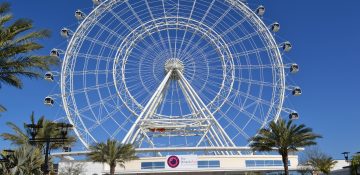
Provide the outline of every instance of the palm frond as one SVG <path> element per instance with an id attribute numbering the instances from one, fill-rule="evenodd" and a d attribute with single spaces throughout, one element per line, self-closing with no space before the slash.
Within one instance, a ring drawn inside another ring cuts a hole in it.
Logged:
<path id="1" fill-rule="evenodd" d="M 35 42 L 29 42 L 27 43 L 22 44 L 16 43 L 10 43 L 5 46 L 2 47 L 0 51 L 0 57 L 5 58 L 13 57 L 14 56 L 18 54 L 28 53 L 29 52 L 41 49 L 43 46 Z"/>
<path id="2" fill-rule="evenodd" d="M 8 110 L 2 105 L 0 105 L 0 112 L 4 112 Z"/>
<path id="3" fill-rule="evenodd" d="M 22 84 L 21 77 L 32 78 L 38 78 L 46 71 L 50 70 L 51 66 L 56 66 L 60 64 L 59 58 L 56 57 L 35 55 L 32 53 L 44 47 L 36 41 L 38 40 L 49 37 L 51 32 L 48 30 L 38 30 L 32 31 L 33 27 L 32 21 L 28 19 L 19 19 L 8 25 L 4 25 L 12 20 L 12 14 L 6 14 L 9 10 L 11 6 L 7 3 L 1 3 L 0 6 L 0 86 L 6 84 L 18 88 L 22 88 Z"/>
<path id="4" fill-rule="evenodd" d="M 0 76 L 0 84 L 5 83 L 9 85 L 13 86 L 20 89 L 23 87 L 22 81 L 19 78 L 15 76 L 10 74 L 10 75 L 3 76 L 5 75 Z"/>
<path id="5" fill-rule="evenodd" d="M 12 142 L 12 144 L 19 145 L 27 144 L 28 142 L 28 137 L 26 133 L 21 129 L 13 123 L 8 121 L 7 126 L 11 128 L 11 129 L 14 133 L 15 134 L 9 133 L 3 133 L 0 135 L 4 140 L 8 140 Z"/>
<path id="6" fill-rule="evenodd" d="M 28 19 L 17 19 L 17 20 L 4 30 L 2 37 L 3 37 L 2 40 L 13 40 L 16 36 L 22 32 L 28 31 L 28 30 L 32 29 L 33 25 L 32 26 L 32 21 Z"/>
<path id="7" fill-rule="evenodd" d="M 15 166 L 12 171 L 16 174 L 42 174 L 41 170 L 41 166 L 44 162 L 44 159 L 42 155 L 41 150 L 37 148 L 30 145 L 22 145 L 22 146 L 18 148 L 15 152 L 13 158 L 12 156 L 12 160 Z"/>
<path id="8" fill-rule="evenodd" d="M 1 15 L 10 11 L 10 3 L 4 2 L 2 3 L 0 3 L 0 15 Z"/>
<path id="9" fill-rule="evenodd" d="M 36 39 L 40 39 L 47 38 L 51 36 L 51 32 L 48 30 L 38 30 L 40 31 L 35 31 L 28 34 L 26 34 L 26 35 L 16 39 L 15 43 L 25 43 L 34 41 Z"/>
<path id="10" fill-rule="evenodd" d="M 9 21 L 13 18 L 13 16 L 9 14 L 5 15 L 0 17 L 0 26 L 4 26 L 3 25 L 3 24 Z M 2 28 L 4 27 L 0 27 Z"/>

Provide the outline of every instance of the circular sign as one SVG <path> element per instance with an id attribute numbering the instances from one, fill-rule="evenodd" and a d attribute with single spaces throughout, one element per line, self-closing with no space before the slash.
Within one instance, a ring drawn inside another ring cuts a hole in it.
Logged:
<path id="1" fill-rule="evenodd" d="M 179 165 L 180 161 L 178 157 L 176 156 L 170 156 L 167 161 L 168 166 L 172 168 L 175 168 Z"/>

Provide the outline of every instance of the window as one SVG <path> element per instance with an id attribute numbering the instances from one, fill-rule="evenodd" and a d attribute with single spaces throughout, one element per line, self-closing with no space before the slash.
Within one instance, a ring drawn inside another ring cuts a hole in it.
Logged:
<path id="1" fill-rule="evenodd" d="M 282 172 L 273 172 L 267 173 L 264 175 L 282 175 L 285 173 L 281 171 Z M 299 175 L 301 174 L 295 171 L 289 171 L 289 174 L 292 175 Z M 312 175 L 310 173 L 306 173 L 305 175 Z"/>
<path id="2" fill-rule="evenodd" d="M 273 160 L 265 160 L 265 166 L 274 166 L 275 165 L 275 161 Z"/>
<path id="3" fill-rule="evenodd" d="M 198 168 L 201 168 L 209 166 L 208 165 L 208 161 L 198 161 Z"/>
<path id="4" fill-rule="evenodd" d="M 212 160 L 210 161 L 198 161 L 198 168 L 219 168 L 220 166 L 220 161 L 216 160 Z"/>
<path id="5" fill-rule="evenodd" d="M 160 169 L 165 168 L 165 163 L 163 162 L 153 162 L 153 168 L 156 169 Z"/>
<path id="6" fill-rule="evenodd" d="M 165 162 L 142 162 L 141 165 L 141 169 L 164 169 L 165 167 Z"/>
<path id="7" fill-rule="evenodd" d="M 255 167 L 256 166 L 255 161 L 256 160 L 246 160 L 246 167 Z"/>
<path id="8" fill-rule="evenodd" d="M 255 163 L 256 166 L 265 166 L 265 161 L 263 160 L 256 160 Z"/>
<path id="9" fill-rule="evenodd" d="M 247 160 L 245 161 L 246 167 L 270 167 L 279 166 L 283 166 L 283 164 L 281 160 Z M 288 166 L 290 166 L 290 162 L 289 160 Z"/>
<path id="10" fill-rule="evenodd" d="M 220 161 L 209 161 L 209 167 L 220 167 Z"/>
<path id="11" fill-rule="evenodd" d="M 283 164 L 281 160 L 274 160 L 274 166 L 283 166 Z M 289 164 L 290 166 L 290 162 L 289 160 Z"/>

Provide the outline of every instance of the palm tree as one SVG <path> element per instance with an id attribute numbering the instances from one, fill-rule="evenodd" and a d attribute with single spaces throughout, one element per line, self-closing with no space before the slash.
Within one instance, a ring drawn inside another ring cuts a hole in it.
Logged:
<path id="1" fill-rule="evenodd" d="M 44 157 L 43 159 L 42 153 L 40 149 L 27 144 L 23 145 L 16 150 L 14 156 L 13 156 L 14 167 L 12 170 L 13 174 L 25 174 L 40 175 L 42 174 L 41 167 L 44 162 Z"/>
<path id="2" fill-rule="evenodd" d="M 338 162 L 334 160 L 329 156 L 323 152 L 317 147 L 310 147 L 306 149 L 305 153 L 302 158 L 301 163 L 303 165 L 305 165 L 315 173 L 320 173 L 329 174 L 331 170 L 335 165 Z"/>
<path id="3" fill-rule="evenodd" d="M 0 154 L 0 158 L 4 160 L 4 159 L 7 161 L 1 161 L 0 164 L 0 174 L 3 175 L 10 175 L 12 174 L 11 170 L 13 167 L 15 163 L 14 160 L 13 155 L 14 157 L 13 153 L 10 153 L 3 151 Z"/>
<path id="4" fill-rule="evenodd" d="M 308 161 L 308 162 L 313 168 L 316 172 L 321 172 L 325 174 L 330 174 L 332 168 L 336 165 L 337 161 L 333 160 L 332 157 L 328 156 L 324 154 L 319 157 L 311 157 Z"/>
<path id="5" fill-rule="evenodd" d="M 125 162 L 138 159 L 138 158 L 135 154 L 135 150 L 131 144 L 122 144 L 116 140 L 112 140 L 108 139 L 106 143 L 97 143 L 91 146 L 90 147 L 90 153 L 88 154 L 88 158 L 94 162 L 107 163 L 110 167 L 110 175 L 114 175 L 116 166 L 118 165 L 122 167 L 124 167 Z"/>
<path id="6" fill-rule="evenodd" d="M 9 15 L 10 7 L 9 3 L 1 3 L 0 6 L 0 89 L 3 83 L 18 88 L 22 88 L 23 84 L 20 78 L 22 77 L 35 78 L 39 78 L 42 74 L 43 71 L 49 70 L 52 65 L 58 65 L 59 61 L 58 57 L 33 55 L 33 52 L 44 47 L 40 44 L 35 41 L 51 36 L 49 30 L 37 30 L 33 31 L 33 25 L 31 20 L 25 19 L 19 19 L 10 24 L 6 24 L 14 18 L 10 13 Z M 0 106 L 0 111 L 5 111 L 6 109 L 2 106 Z"/>
<path id="7" fill-rule="evenodd" d="M 19 146 L 28 144 L 29 143 L 29 139 L 31 136 L 28 128 L 24 122 L 24 129 L 22 129 L 15 125 L 14 123 L 8 122 L 7 125 L 12 129 L 13 133 L 4 133 L 0 135 L 4 140 L 8 140 L 12 142 L 12 144 Z M 38 131 L 36 138 L 56 138 L 61 136 L 61 135 L 60 131 L 56 128 L 56 123 L 52 122 L 53 121 L 46 120 L 44 116 L 41 116 L 37 122 L 35 122 L 34 112 L 30 115 L 31 124 L 36 124 L 42 126 Z M 69 146 L 76 142 L 76 138 L 73 136 L 69 136 L 67 137 L 68 139 L 63 143 L 51 143 L 50 146 L 51 149 L 58 149 L 63 147 L 64 146 Z M 37 142 L 32 144 L 34 145 L 34 146 L 41 149 L 44 145 L 44 143 Z"/>
<path id="8" fill-rule="evenodd" d="M 38 175 L 42 174 L 41 169 L 41 165 L 43 164 L 44 160 L 41 154 L 41 150 L 37 148 L 27 144 L 28 145 L 23 145 L 16 150 L 15 151 L 12 155 L 7 157 L 8 162 L 4 162 L 0 163 L 0 174 L 6 175 L 17 174 L 27 174 Z M 4 157 L 4 155 L 1 156 Z"/>
<path id="9" fill-rule="evenodd" d="M 249 140 L 251 141 L 250 146 L 253 151 L 264 151 L 268 152 L 273 150 L 277 150 L 282 157 L 284 167 L 285 175 L 289 175 L 288 164 L 288 156 L 290 152 L 294 152 L 298 151 L 298 148 L 307 146 L 316 145 L 315 138 L 321 138 L 321 136 L 313 133 L 311 128 L 306 127 L 304 124 L 298 125 L 292 123 L 292 120 L 287 121 L 280 119 L 277 122 L 273 121 L 270 123 L 269 128 L 264 128 L 260 130 L 258 134 L 254 137 Z"/>
<path id="10" fill-rule="evenodd" d="M 360 156 L 359 154 L 354 156 L 353 157 L 351 161 L 351 174 L 354 175 L 359 175 L 360 173 L 359 174 L 360 170 Z"/>
<path id="11" fill-rule="evenodd" d="M 36 152 L 39 151 L 39 154 L 42 159 L 42 164 L 45 162 L 41 155 L 41 151 L 44 147 L 45 143 L 39 142 L 29 143 L 29 139 L 31 136 L 29 129 L 24 122 L 24 129 L 22 129 L 13 123 L 9 122 L 6 124 L 12 129 L 13 133 L 4 133 L 0 135 L 4 140 L 9 140 L 14 145 L 18 146 L 20 150 L 18 154 L 19 160 L 25 160 L 25 163 L 17 162 L 16 165 L 18 165 L 16 171 L 22 171 L 31 170 L 31 173 L 19 173 L 22 174 L 35 174 L 36 169 L 32 170 L 25 167 L 29 165 L 27 163 L 33 162 L 31 155 L 37 156 Z M 58 138 L 62 137 L 61 131 L 57 129 L 56 125 L 53 121 L 46 120 L 44 116 L 40 117 L 36 123 L 35 121 L 34 112 L 30 115 L 31 124 L 36 124 L 43 127 L 38 129 L 38 133 L 35 138 L 35 139 L 39 138 L 43 139 L 50 138 Z M 64 146 L 70 146 L 77 141 L 74 136 L 67 136 L 67 139 L 63 143 L 59 142 L 55 143 L 50 143 L 50 149 L 58 149 Z M 32 149 L 29 151 L 29 144 L 31 144 Z M 25 157 L 29 155 L 31 157 Z"/>

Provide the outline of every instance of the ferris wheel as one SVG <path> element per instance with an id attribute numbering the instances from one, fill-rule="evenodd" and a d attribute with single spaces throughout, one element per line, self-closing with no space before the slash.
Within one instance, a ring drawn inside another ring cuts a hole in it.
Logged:
<path id="1" fill-rule="evenodd" d="M 283 107 L 286 96 L 290 95 L 299 96 L 302 92 L 299 87 L 286 84 L 286 77 L 291 73 L 298 73 L 299 65 L 292 63 L 284 63 L 283 54 L 291 50 L 292 46 L 290 42 L 276 42 L 273 35 L 280 30 L 280 23 L 265 24 L 262 20 L 266 8 L 262 5 L 253 10 L 241 0 L 109 0 L 105 1 L 93 0 L 94 9 L 88 14 L 78 9 L 74 14 L 80 25 L 76 30 L 65 28 L 61 29 L 61 35 L 69 40 L 67 50 L 55 49 L 50 52 L 52 56 L 63 56 L 60 80 L 62 104 L 68 120 L 75 126 L 75 133 L 86 147 L 95 142 L 100 142 L 110 138 L 133 144 L 139 149 L 155 150 L 161 148 L 188 148 L 192 150 L 199 148 L 229 148 L 247 145 L 249 138 L 253 137 L 262 128 L 285 113 L 292 119 L 298 119 L 298 114 L 294 111 Z M 45 98 L 45 104 L 54 105 L 54 99 L 50 96 Z M 46 80 L 54 81 L 54 75 L 50 72 L 45 75 Z M 229 154 L 217 150 L 214 154 Z"/>

